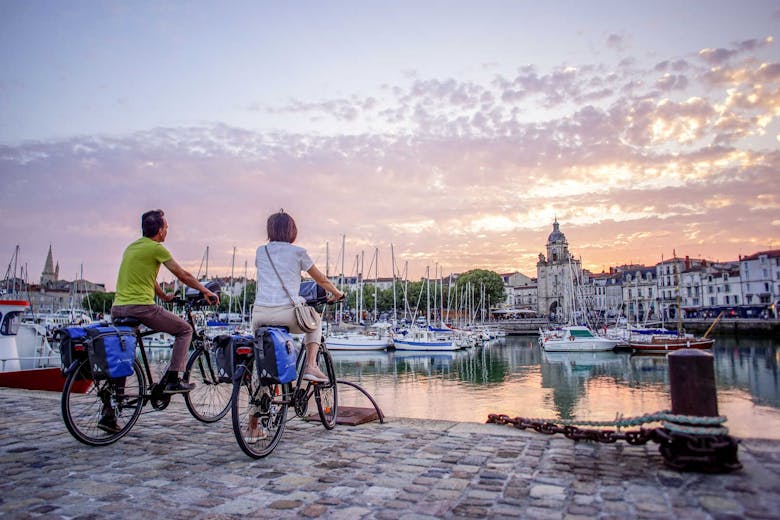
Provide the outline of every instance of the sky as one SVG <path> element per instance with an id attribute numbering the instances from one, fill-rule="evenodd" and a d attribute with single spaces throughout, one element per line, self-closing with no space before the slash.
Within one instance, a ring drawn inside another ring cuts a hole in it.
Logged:
<path id="1" fill-rule="evenodd" d="M 265 220 L 283 207 L 298 223 L 298 240 L 322 270 L 363 275 L 392 277 L 394 257 L 398 275 L 416 279 L 430 271 L 445 275 L 477 268 L 536 276 L 536 263 L 556 218 L 573 254 L 593 273 L 626 263 L 652 265 L 675 254 L 721 261 L 780 247 L 780 4 L 776 1 L 539 2 L 533 1 L 268 2 L 0 0 L 0 262 L 11 258 L 17 245 L 30 282 L 38 281 L 50 245 L 62 279 L 84 278 L 113 288 L 123 249 L 140 235 L 140 214 L 162 207 L 170 225 L 165 244 L 183 267 L 203 275 L 208 247 L 208 276 L 253 276 L 255 248 L 266 241 Z"/>

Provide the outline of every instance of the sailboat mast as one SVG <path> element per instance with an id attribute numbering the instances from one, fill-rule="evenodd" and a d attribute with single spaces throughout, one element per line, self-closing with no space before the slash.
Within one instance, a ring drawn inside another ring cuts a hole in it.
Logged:
<path id="1" fill-rule="evenodd" d="M 395 261 L 393 244 L 391 242 L 391 255 L 392 277 L 393 301 L 393 314 L 392 323 L 395 327 L 397 320 L 397 307 L 396 284 L 396 268 Z"/>
<path id="2" fill-rule="evenodd" d="M 242 305 L 242 324 L 246 315 L 246 300 L 248 284 L 248 280 L 247 273 L 248 265 L 245 259 L 244 280 L 243 300 Z"/>
<path id="3" fill-rule="evenodd" d="M 234 296 L 233 292 L 234 288 L 234 274 L 235 262 L 236 246 L 234 246 L 233 249 L 231 265 L 230 286 L 230 298 L 228 312 L 228 323 L 230 320 L 230 314 L 233 310 Z"/>
<path id="4" fill-rule="evenodd" d="M 430 271 L 429 266 L 426 266 L 426 324 L 430 326 Z"/>
<path id="5" fill-rule="evenodd" d="M 374 321 L 377 321 L 378 317 L 378 308 L 377 304 L 378 296 L 378 271 L 379 255 L 379 251 L 378 247 L 375 247 L 375 273 L 374 296 Z"/>

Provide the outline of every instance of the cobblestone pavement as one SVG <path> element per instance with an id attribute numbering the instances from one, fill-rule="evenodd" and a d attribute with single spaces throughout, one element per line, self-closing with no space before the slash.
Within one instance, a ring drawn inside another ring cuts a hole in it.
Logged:
<path id="1" fill-rule="evenodd" d="M 144 414 L 129 435 L 112 446 L 96 448 L 80 444 L 68 434 L 61 419 L 58 394 L 1 388 L 0 397 L 0 518 L 59 518 L 184 519 L 271 518 L 406 519 L 510 517 L 539 519 L 632 518 L 780 518 L 780 442 L 745 440 L 738 451 L 744 470 L 724 475 L 681 473 L 666 469 L 654 443 L 644 445 L 576 443 L 560 436 L 547 436 L 499 425 L 394 419 L 327 431 L 318 424 L 292 420 L 278 449 L 266 459 L 254 460 L 241 453 L 233 437 L 229 416 L 214 425 L 202 424 L 190 417 L 179 395 L 166 411 Z"/>

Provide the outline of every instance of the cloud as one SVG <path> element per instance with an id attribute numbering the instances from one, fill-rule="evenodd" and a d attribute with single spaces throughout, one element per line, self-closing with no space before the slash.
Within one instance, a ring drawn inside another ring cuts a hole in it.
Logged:
<path id="1" fill-rule="evenodd" d="M 614 34 L 610 34 L 606 40 L 606 46 L 619 51 L 623 51 L 627 49 L 627 43 L 626 39 L 624 35 Z"/>
<path id="2" fill-rule="evenodd" d="M 754 51 L 760 48 L 770 46 L 775 40 L 770 36 L 762 39 L 755 39 L 745 40 L 737 43 L 731 48 L 707 48 L 699 50 L 698 55 L 702 60 L 711 65 L 721 65 L 727 62 L 736 56 Z"/>
<path id="3" fill-rule="evenodd" d="M 557 66 L 545 71 L 529 65 L 484 82 L 410 75 L 406 83 L 384 86 L 382 96 L 347 95 L 336 99 L 296 100 L 273 108 L 257 101 L 246 109 L 334 124 L 330 132 L 254 131 L 223 124 L 157 128 L 122 136 L 89 136 L 0 147 L 0 167 L 5 185 L 0 197 L 0 230 L 8 243 L 19 243 L 31 262 L 30 272 L 39 272 L 50 242 L 66 274 L 85 262 L 85 276 L 112 285 L 122 248 L 138 234 L 137 221 L 142 211 L 161 206 L 170 217 L 169 248 L 185 267 L 196 272 L 207 245 L 212 253 L 212 271 L 226 273 L 234 247 L 251 268 L 254 248 L 263 241 L 265 216 L 282 206 L 297 218 L 300 229 L 299 240 L 320 264 L 325 261 L 325 242 L 333 252 L 347 236 L 347 258 L 380 246 L 386 254 L 392 242 L 399 262 L 409 261 L 416 275 L 435 262 L 459 273 L 475 266 L 534 274 L 535 255 L 542 251 L 553 218 L 557 215 L 572 245 L 592 265 L 637 261 L 654 262 L 674 247 L 735 258 L 737 252 L 752 253 L 753 244 L 776 240 L 777 227 L 768 226 L 780 209 L 775 177 L 780 165 L 775 143 L 758 140 L 765 133 L 776 134 L 780 89 L 780 64 L 756 60 L 752 53 L 772 43 L 766 40 L 750 40 L 688 60 L 671 57 L 644 68 L 631 56 L 615 67 L 590 63 Z M 381 261 L 380 275 L 390 275 L 388 260 Z"/>

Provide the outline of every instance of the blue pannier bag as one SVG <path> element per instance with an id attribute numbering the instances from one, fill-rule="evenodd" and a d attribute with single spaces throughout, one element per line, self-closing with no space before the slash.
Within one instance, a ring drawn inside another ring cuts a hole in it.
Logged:
<path id="1" fill-rule="evenodd" d="M 261 327 L 255 333 L 255 365 L 261 384 L 286 383 L 296 380 L 297 375 L 296 367 L 297 351 L 293 338 L 286 329 L 275 327 Z"/>
<path id="2" fill-rule="evenodd" d="M 136 353 L 136 338 L 134 328 L 126 326 L 109 326 L 102 325 L 86 327 L 88 352 L 93 379 L 98 380 L 110 378 L 118 378 L 130 376 L 134 373 L 133 369 Z"/>

